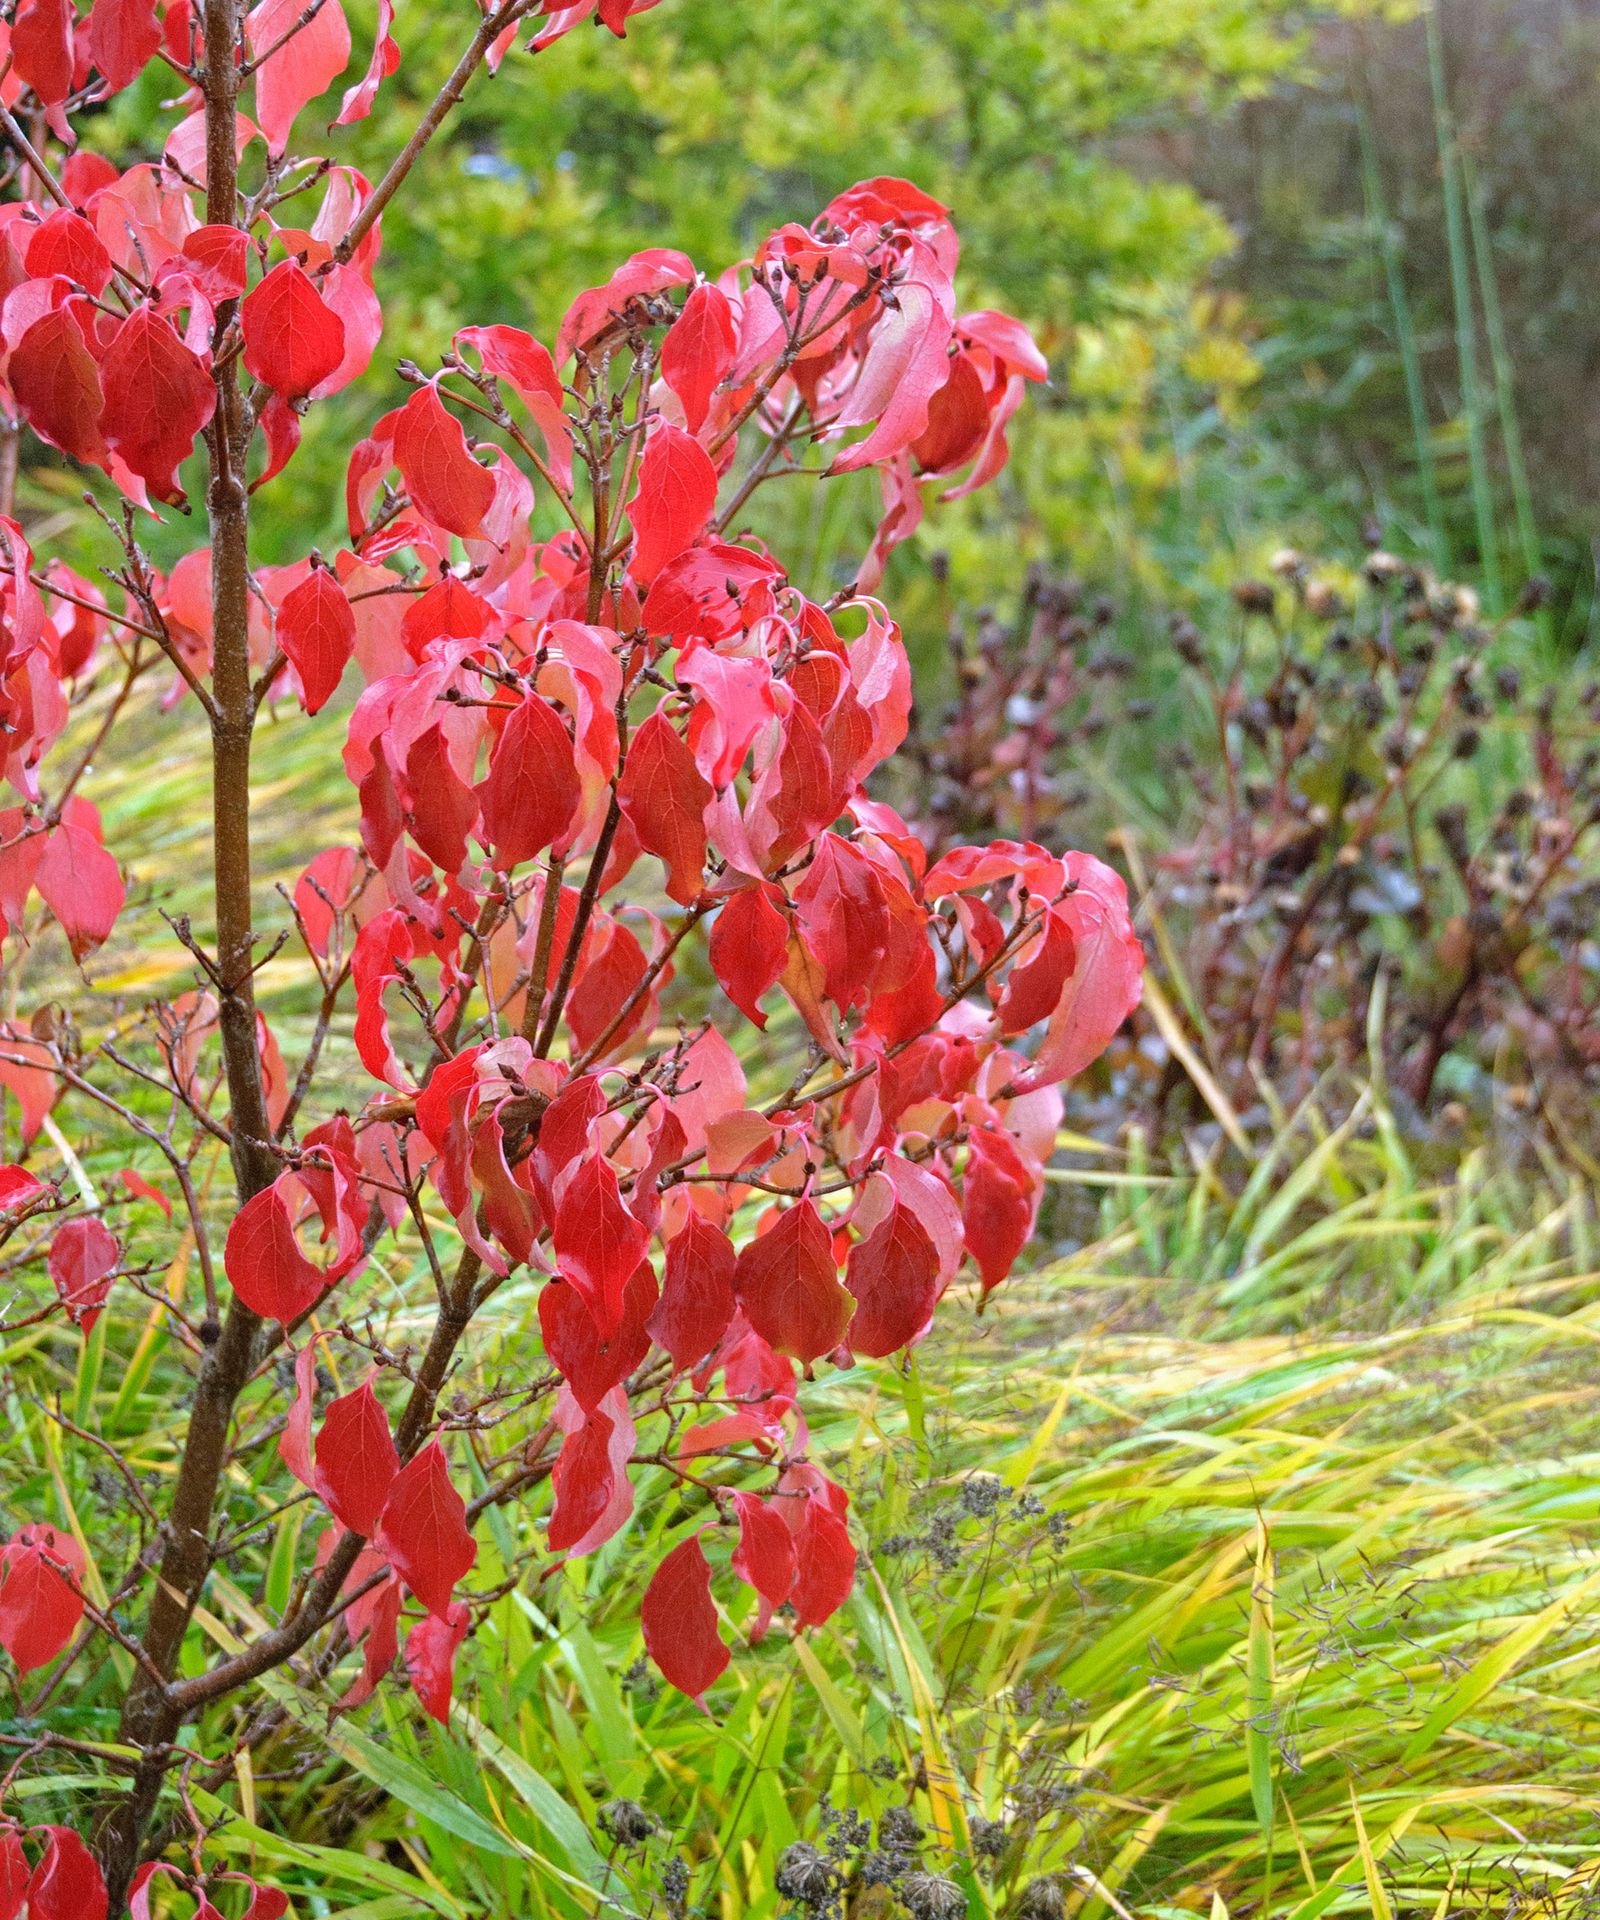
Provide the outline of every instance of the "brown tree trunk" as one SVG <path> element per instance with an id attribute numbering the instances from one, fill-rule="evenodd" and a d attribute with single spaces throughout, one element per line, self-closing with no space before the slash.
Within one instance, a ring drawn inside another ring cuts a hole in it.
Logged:
<path id="1" fill-rule="evenodd" d="M 212 770 L 217 979 L 236 1195 L 241 1206 L 277 1176 L 261 1075 L 254 1004 L 249 787 L 254 705 L 248 644 L 249 578 L 246 457 L 253 424 L 248 401 L 239 388 L 236 358 L 216 372 L 217 407 L 207 432 L 213 617 Z M 211 1567 L 213 1513 L 227 1449 L 234 1405 L 251 1372 L 260 1319 L 235 1296 L 201 1363 L 161 1549 L 159 1571 L 142 1639 L 150 1667 L 171 1680 L 188 1624 Z M 139 1670 L 123 1707 L 119 1738 L 144 1751 L 129 1792 L 109 1809 L 97 1839 L 114 1915 L 120 1912 L 157 1802 L 169 1747 L 181 1725 L 181 1708 L 147 1668 Z M 236 220 L 235 112 L 239 81 L 237 61 L 244 11 L 241 0 L 206 0 L 207 220 L 229 226 Z M 237 312 L 231 301 L 218 308 L 214 346 L 219 347 Z"/>

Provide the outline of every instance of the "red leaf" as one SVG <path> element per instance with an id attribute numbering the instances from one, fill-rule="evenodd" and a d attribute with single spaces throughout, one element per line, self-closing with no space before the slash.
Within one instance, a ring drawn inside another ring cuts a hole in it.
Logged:
<path id="1" fill-rule="evenodd" d="M 106 467 L 109 455 L 100 424 L 104 403 L 99 369 L 73 315 L 63 306 L 43 315 L 26 330 L 10 358 L 9 379 L 17 404 L 29 426 L 45 440 L 85 464 Z"/>
<path id="2" fill-rule="evenodd" d="M 969 1156 L 963 1183 L 962 1208 L 967 1249 L 978 1266 L 985 1295 L 1006 1278 L 1032 1231 L 1037 1203 L 1029 1170 L 1010 1136 L 995 1128 L 974 1128 L 969 1137 Z"/>
<path id="3" fill-rule="evenodd" d="M 387 1418 L 369 1382 L 329 1403 L 317 1436 L 315 1452 L 318 1489 L 331 1512 L 350 1532 L 372 1537 L 399 1471 L 399 1461 Z"/>
<path id="4" fill-rule="evenodd" d="M 1000 1033 L 1009 1036 L 1025 1032 L 1038 1021 L 1047 1017 L 1060 1001 L 1067 981 L 1075 968 L 1076 948 L 1073 935 L 1064 918 L 1054 910 L 1048 912 L 1042 935 L 1035 939 L 1025 956 L 1011 969 L 996 1008 Z"/>
<path id="5" fill-rule="evenodd" d="M 639 584 L 648 585 L 667 563 L 693 544 L 705 527 L 716 505 L 717 474 L 707 454 L 689 434 L 662 420 L 652 432 L 640 462 L 637 490 L 626 511 L 637 536 L 628 571 Z"/>
<path id="6" fill-rule="evenodd" d="M 710 1570 L 697 1534 L 673 1549 L 658 1567 L 642 1600 L 641 1614 L 645 1642 L 651 1657 L 670 1684 L 698 1701 L 729 1664 L 730 1654 L 718 1631 L 717 1613 L 710 1592 Z"/>
<path id="7" fill-rule="evenodd" d="M 48 1266 L 52 1282 L 73 1323 L 91 1331 L 109 1295 L 120 1252 L 117 1240 L 100 1220 L 91 1216 L 72 1219 L 58 1228 L 51 1241 Z"/>
<path id="8" fill-rule="evenodd" d="M 214 411 L 215 390 L 203 363 L 183 342 L 170 324 L 142 304 L 122 323 L 105 354 L 100 369 L 105 401 L 101 424 L 106 439 L 132 472 L 143 479 L 156 499 L 175 504 L 184 501 L 176 472 Z"/>
<path id="9" fill-rule="evenodd" d="M 28 275 L 39 279 L 59 275 L 77 283 L 93 296 L 101 295 L 111 277 L 113 261 L 91 223 L 77 212 L 62 207 L 31 231 L 25 251 Z"/>
<path id="10" fill-rule="evenodd" d="M 843 1520 L 815 1495 L 806 1501 L 804 1518 L 796 1540 L 797 1574 L 789 1599 L 801 1626 L 821 1625 L 847 1600 L 853 1585 L 857 1555 Z"/>
<path id="11" fill-rule="evenodd" d="M 29 1889 L 29 1920 L 105 1920 L 108 1907 L 107 1891 L 99 1868 L 92 1854 L 76 1833 L 62 1827 L 51 1827 L 45 1852 L 36 1866 Z"/>
<path id="12" fill-rule="evenodd" d="M 252 375 L 288 400 L 303 399 L 340 367 L 345 351 L 345 328 L 341 317 L 324 302 L 315 283 L 295 260 L 286 260 L 270 271 L 242 302 L 239 315 L 244 338 L 243 361 Z"/>
<path id="13" fill-rule="evenodd" d="M 282 1920 L 289 1909 L 288 1896 L 278 1889 L 259 1887 L 251 1881 L 252 1899 L 241 1920 Z"/>
<path id="14" fill-rule="evenodd" d="M 795 1582 L 797 1567 L 794 1537 L 780 1510 L 756 1494 L 740 1491 L 733 1495 L 740 1525 L 740 1541 L 732 1557 L 732 1570 L 774 1608 L 787 1600 Z"/>
<path id="15" fill-rule="evenodd" d="M 20 1836 L 14 1829 L 0 1829 L 0 1920 L 16 1920 L 26 1898 L 31 1871 L 24 1853 Z"/>
<path id="16" fill-rule="evenodd" d="M 156 1187 L 135 1169 L 123 1167 L 117 1175 L 131 1196 L 151 1201 L 161 1209 L 165 1217 L 170 1220 L 172 1215 L 172 1203 L 169 1197 Z"/>
<path id="17" fill-rule="evenodd" d="M 130 84 L 158 51 L 162 36 L 154 0 L 94 0 L 89 21 L 89 47 L 91 59 L 113 94 Z"/>
<path id="18" fill-rule="evenodd" d="M 51 1051 L 14 1023 L 0 1021 L 0 1085 L 17 1100 L 21 1135 L 25 1143 L 30 1143 L 37 1135 L 54 1104 L 58 1088 Z"/>
<path id="19" fill-rule="evenodd" d="M 456 1603 L 445 1620 L 430 1614 L 410 1628 L 405 1645 L 406 1666 L 414 1689 L 426 1712 L 442 1725 L 448 1725 L 452 1697 L 455 1656 L 470 1626 L 470 1611 L 464 1603 Z"/>
<path id="20" fill-rule="evenodd" d="M 831 1237 L 814 1204 L 805 1198 L 781 1211 L 775 1224 L 751 1242 L 738 1254 L 734 1278 L 735 1292 L 753 1329 L 776 1351 L 808 1363 L 828 1353 L 843 1342 L 855 1305 L 839 1282 Z"/>
<path id="21" fill-rule="evenodd" d="M 914 1213 L 894 1198 L 887 1213 L 849 1252 L 845 1284 L 857 1303 L 848 1336 L 853 1353 L 882 1358 L 914 1343 L 926 1331 L 941 1292 L 940 1260 L 933 1239 Z"/>
<path id="22" fill-rule="evenodd" d="M 660 1301 L 649 1319 L 648 1332 L 669 1353 L 679 1370 L 695 1366 L 714 1350 L 729 1327 L 735 1310 L 733 1287 L 735 1253 L 726 1235 L 691 1210 L 683 1226 L 667 1245 Z"/>
<path id="23" fill-rule="evenodd" d="M 766 883 L 758 883 L 735 892 L 720 909 L 713 924 L 708 950 L 711 967 L 726 995 L 759 1027 L 765 1029 L 767 1018 L 757 1002 L 783 975 L 788 962 L 789 919 L 773 901 L 777 890 Z"/>
<path id="24" fill-rule="evenodd" d="M 69 802 L 61 821 L 49 837 L 35 879 L 36 887 L 66 933 L 75 959 L 81 960 L 106 940 L 124 904 L 125 888 L 116 862 L 103 846 L 97 810 L 89 803 L 75 798 Z"/>
<path id="25" fill-rule="evenodd" d="M 377 1589 L 352 1604 L 347 1617 L 352 1637 L 363 1642 L 363 1674 L 349 1689 L 342 1704 L 357 1705 L 368 1698 L 391 1668 L 398 1651 L 398 1623 L 405 1593 L 399 1576 L 391 1574 Z M 383 1566 L 382 1556 L 369 1549 L 360 1554 L 346 1584 L 347 1590 L 360 1586 Z M 331 1530 L 326 1537 L 331 1543 L 335 1536 Z"/>
<path id="26" fill-rule="evenodd" d="M 8 1212 L 27 1205 L 51 1190 L 26 1168 L 11 1164 L 0 1165 L 0 1212 Z"/>
<path id="27" fill-rule="evenodd" d="M 649 1261 L 641 1260 L 624 1289 L 621 1320 L 609 1337 L 603 1335 L 578 1288 L 556 1279 L 546 1283 L 539 1296 L 539 1319 L 547 1353 L 585 1413 L 589 1413 L 648 1356 L 650 1343 L 647 1322 L 656 1301 L 655 1276 Z"/>
<path id="28" fill-rule="evenodd" d="M 645 1250 L 648 1233 L 623 1202 L 616 1173 L 606 1161 L 590 1156 L 577 1169 L 562 1192 L 553 1223 L 553 1244 L 560 1272 L 581 1294 L 602 1337 L 609 1337 L 620 1324 L 624 1294 Z"/>
<path id="29" fill-rule="evenodd" d="M 228 1278 L 241 1299 L 256 1313 L 288 1325 L 315 1304 L 325 1288 L 325 1275 L 303 1254 L 295 1234 L 282 1179 L 247 1202 L 228 1230 L 224 1257 Z"/>
<path id="30" fill-rule="evenodd" d="M 305 711 L 315 715 L 335 692 L 354 649 L 356 634 L 355 614 L 343 589 L 329 568 L 313 565 L 308 577 L 288 593 L 277 613 L 277 641 L 300 678 Z"/>
<path id="31" fill-rule="evenodd" d="M 416 391 L 394 421 L 394 456 L 413 504 L 435 526 L 466 539 L 480 535 L 483 517 L 494 501 L 494 482 L 490 473 L 473 458 L 459 422 L 447 410 L 431 384 Z"/>
<path id="32" fill-rule="evenodd" d="M 598 1043 L 644 977 L 648 964 L 643 950 L 632 931 L 614 920 L 608 926 L 598 927 L 584 947 L 584 958 L 566 1006 L 566 1024 L 579 1049 L 586 1050 Z M 612 1055 L 625 1046 L 634 1028 L 652 1019 L 652 1000 L 647 996 L 634 1006 L 630 1020 L 611 1037 L 606 1052 Z M 670 978 L 670 972 L 662 977 L 661 984 Z"/>
<path id="33" fill-rule="evenodd" d="M 340 0 L 325 0 L 307 24 L 297 25 L 306 9 L 303 0 L 260 0 L 247 17 L 250 47 L 259 64 L 255 78 L 256 117 L 273 155 L 282 154 L 298 112 L 330 86 L 348 66 L 351 48 L 349 29 Z"/>
<path id="34" fill-rule="evenodd" d="M 300 417 L 292 405 L 277 394 L 270 394 L 261 410 L 260 421 L 266 445 L 266 460 L 260 472 L 250 484 L 251 493 L 263 486 L 280 472 L 297 451 L 301 437 Z"/>
<path id="35" fill-rule="evenodd" d="M 646 851 L 660 856 L 667 868 L 667 892 L 672 899 L 687 906 L 702 891 L 707 844 L 703 813 L 714 792 L 699 770 L 691 750 L 659 708 L 643 722 L 631 739 L 617 792 L 618 801 Z"/>
<path id="36" fill-rule="evenodd" d="M 182 254 L 194 283 L 216 303 L 243 295 L 247 280 L 248 237 L 237 228 L 210 224 L 196 229 L 184 239 Z"/>
<path id="37" fill-rule="evenodd" d="M 456 773 L 441 725 L 431 726 L 412 743 L 406 759 L 406 782 L 411 800 L 407 820 L 413 837 L 429 859 L 450 874 L 458 873 L 467 856 L 467 836 L 477 824 L 480 808 L 474 791 Z"/>
<path id="38" fill-rule="evenodd" d="M 793 896 L 807 946 L 823 967 L 825 995 L 842 1011 L 867 1000 L 890 939 L 890 917 L 884 889 L 876 871 L 857 849 L 833 833 L 826 833 L 818 840 L 813 858 Z"/>
<path id="39" fill-rule="evenodd" d="M 738 342 L 729 301 L 718 287 L 704 283 L 691 291 L 678 317 L 663 338 L 660 357 L 662 376 L 683 405 L 688 432 L 697 435 L 705 419 L 713 392 L 731 367 Z"/>
<path id="40" fill-rule="evenodd" d="M 23 1674 L 56 1659 L 76 1633 L 84 1612 L 84 1599 L 66 1570 L 77 1572 L 81 1557 L 73 1542 L 71 1555 L 58 1543 L 68 1538 L 49 1528 L 30 1528 L 0 1550 L 0 1643 Z"/>
<path id="41" fill-rule="evenodd" d="M 565 833 L 580 802 L 581 790 L 572 744 L 555 708 L 537 694 L 528 693 L 511 713 L 493 746 L 487 775 L 477 788 L 482 817 L 482 836 L 502 866 L 511 867 L 533 858 Z"/>
<path id="42" fill-rule="evenodd" d="M 70 0 L 21 0 L 11 32 L 11 51 L 14 74 L 34 91 L 42 105 L 53 106 L 65 101 L 70 93 L 74 66 L 72 42 L 74 15 Z"/>
<path id="43" fill-rule="evenodd" d="M 464 1501 L 451 1483 L 444 1453 L 436 1440 L 425 1447 L 406 1465 L 394 1482 L 382 1515 L 375 1541 L 414 1593 L 435 1616 L 449 1620 L 454 1587 L 473 1567 L 478 1553 L 467 1526 Z"/>
<path id="44" fill-rule="evenodd" d="M 325 849 L 314 857 L 303 872 L 294 889 L 294 904 L 313 950 L 320 959 L 328 956 L 336 919 L 350 910 L 364 890 L 355 851 L 346 845 Z"/>
<path id="45" fill-rule="evenodd" d="M 554 1504 L 549 1523 L 547 1544 L 551 1553 L 564 1553 L 584 1538 L 599 1521 L 611 1501 L 616 1477 L 609 1453 L 614 1422 L 597 1407 L 589 1411 L 584 1425 L 565 1437 L 552 1470 Z"/>

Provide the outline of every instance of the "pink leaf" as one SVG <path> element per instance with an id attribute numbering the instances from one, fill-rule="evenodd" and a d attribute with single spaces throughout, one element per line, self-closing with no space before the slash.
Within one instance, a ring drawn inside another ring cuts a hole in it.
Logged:
<path id="1" fill-rule="evenodd" d="M 1090 855 L 1074 854 L 1067 856 L 1068 877 L 1076 886 L 1053 909 L 1070 931 L 1075 949 L 1075 964 L 1049 1022 L 1023 1090 L 1061 1081 L 1083 1071 L 1105 1048 L 1142 997 L 1144 954 L 1129 917 L 1126 889 L 1119 875 Z"/>
<path id="2" fill-rule="evenodd" d="M 564 317 L 558 335 L 556 361 L 562 364 L 575 349 L 586 345 L 609 326 L 631 300 L 675 286 L 692 284 L 698 278 L 693 263 L 686 255 L 673 249 L 653 248 L 635 254 L 602 286 L 589 289 L 577 296 Z"/>
<path id="3" fill-rule="evenodd" d="M 368 117 L 381 82 L 397 70 L 402 53 L 392 34 L 394 11 L 393 0 L 378 0 L 377 24 L 374 45 L 368 68 L 362 80 L 347 90 L 342 101 L 336 124 L 351 124 Z"/>
<path id="4" fill-rule="evenodd" d="M 298 24 L 306 10 L 303 0 L 261 0 L 248 16 L 249 44 L 259 64 L 255 78 L 256 119 L 274 156 L 282 154 L 299 111 L 331 86 L 348 65 L 351 49 L 349 28 L 340 0 L 325 0 L 305 25 Z"/>
<path id="5" fill-rule="evenodd" d="M 895 289 L 895 306 L 882 312 L 870 334 L 861 370 L 836 423 L 841 430 L 874 422 L 872 433 L 837 456 L 829 471 L 847 473 L 881 461 L 909 446 L 926 429 L 931 398 L 950 375 L 949 344 L 953 324 L 943 293 L 912 279 Z"/>
<path id="6" fill-rule="evenodd" d="M 89 21 L 89 47 L 91 59 L 113 94 L 129 85 L 157 53 L 162 36 L 154 0 L 94 0 Z"/>
<path id="7" fill-rule="evenodd" d="M 244 293 L 247 281 L 248 236 L 237 228 L 220 225 L 208 225 L 191 231 L 184 240 L 182 254 L 194 283 L 214 302 L 237 298 Z"/>
<path id="8" fill-rule="evenodd" d="M 116 862 L 103 846 L 98 815 L 93 806 L 74 797 L 68 804 L 62 820 L 49 837 L 35 878 L 38 890 L 66 933 L 75 959 L 80 960 L 101 945 L 109 935 L 125 900 L 125 888 Z"/>

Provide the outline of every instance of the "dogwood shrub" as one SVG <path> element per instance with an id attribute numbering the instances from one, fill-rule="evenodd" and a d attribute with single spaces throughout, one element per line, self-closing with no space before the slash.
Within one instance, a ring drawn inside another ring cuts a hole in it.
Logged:
<path id="1" fill-rule="evenodd" d="M 867 783 L 905 736 L 912 684 L 897 626 L 872 590 L 929 496 L 982 486 L 1006 461 L 1006 422 L 1045 364 L 1018 322 L 957 306 L 957 234 L 946 209 L 900 179 L 867 180 L 709 276 L 679 251 L 648 249 L 575 301 L 548 342 L 510 323 L 466 325 L 349 453 L 344 546 L 273 566 L 251 556 L 251 500 L 292 465 L 306 411 L 355 382 L 380 348 L 381 217 L 479 68 L 556 40 L 595 10 L 507 0 L 481 16 L 450 80 L 378 182 L 314 151 L 320 96 L 344 84 L 338 122 L 362 118 L 399 59 L 387 0 L 363 75 L 339 1 L 22 0 L 0 38 L 11 197 L 0 210 L 0 335 L 13 477 L 20 427 L 98 473 L 107 562 L 92 579 L 43 551 L 0 499 L 0 713 L 11 804 L 0 818 L 0 905 L 8 966 L 57 929 L 80 967 L 114 931 L 125 883 L 93 794 L 126 712 L 191 709 L 210 730 L 215 926 L 173 922 L 193 985 L 112 1018 L 90 997 L 8 995 L 0 1063 L 25 1150 L 0 1176 L 10 1328 L 62 1345 L 149 1321 L 191 1371 L 170 1475 L 149 1492 L 106 1436 L 59 1417 L 61 1446 L 112 1458 L 104 1538 L 41 1498 L 0 1551 L 0 1635 L 30 1715 L 16 1766 L 59 1769 L 73 1750 L 50 1716 L 110 1645 L 124 1670 L 115 1791 L 73 1833 L 0 1808 L 0 1916 L 95 1920 L 171 1877 L 214 1913 L 187 1781 L 201 1740 L 214 1787 L 277 1720 L 211 1712 L 280 1667 L 353 1707 L 399 1665 L 425 1711 L 445 1720 L 460 1646 L 523 1563 L 475 1584 L 478 1522 L 502 1503 L 538 1503 L 541 1565 L 592 1552 L 630 1522 L 638 1467 L 661 1469 L 689 1506 L 642 1599 L 643 1644 L 670 1683 L 703 1697 L 731 1658 L 719 1600 L 757 1637 L 779 1612 L 800 1632 L 841 1606 L 856 1567 L 845 1494 L 809 1454 L 803 1386 L 815 1371 L 912 1347 L 967 1264 L 984 1294 L 1004 1280 L 1032 1230 L 1064 1080 L 1092 1062 L 1138 997 L 1142 958 L 1118 878 L 1094 857 L 1009 841 L 930 856 Z M 354 679 L 342 760 L 360 830 L 312 855 L 279 906 L 251 891 L 251 734 L 265 711 L 314 716 Z M 755 488 L 817 468 L 880 473 L 885 518 L 853 584 L 818 604 L 739 520 Z M 210 1583 L 270 1536 L 287 1501 L 315 1511 L 285 1607 L 222 1653 L 195 1626 Z M 179 99 L 158 155 L 120 167 L 76 142 L 76 127 L 154 61 Z M 530 1379 L 483 1367 L 481 1310 L 513 1280 L 527 1291 L 547 1367 Z M 308 1047 L 288 1060 L 254 999 L 266 956 L 295 956 L 316 1019 Z M 74 1125 L 120 1141 L 127 1166 L 108 1187 L 42 1175 L 41 1130 L 68 1156 Z M 421 1346 L 391 1347 L 379 1331 L 396 1261 L 411 1262 L 432 1323 Z M 145 556 L 144 528 L 192 511 L 196 544 L 165 572 Z M 366 1085 L 327 1084 L 323 1043 L 349 1022 Z M 743 1063 L 784 1049 L 782 1092 L 752 1099 Z M 199 1293 L 148 1283 L 182 1239 Z M 275 1920 L 283 1895 L 250 1883 L 251 1920 Z M 599 20 L 619 33 L 639 0 L 600 0 Z"/>

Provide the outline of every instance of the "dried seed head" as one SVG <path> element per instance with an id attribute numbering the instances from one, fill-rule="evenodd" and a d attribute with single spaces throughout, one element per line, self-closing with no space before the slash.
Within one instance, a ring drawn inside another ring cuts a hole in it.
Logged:
<path id="1" fill-rule="evenodd" d="M 1064 1920 L 1065 1900 L 1060 1881 L 1055 1876 L 1039 1876 L 1028 1883 L 1015 1910 L 1015 1920 Z"/>
<path id="2" fill-rule="evenodd" d="M 616 1798 L 604 1804 L 598 1812 L 598 1822 L 603 1832 L 620 1847 L 641 1847 L 655 1830 L 656 1822 L 643 1808 L 631 1800 Z"/>
<path id="3" fill-rule="evenodd" d="M 915 1920 L 964 1920 L 968 1912 L 967 1898 L 958 1885 L 944 1876 L 919 1872 L 906 1875 L 898 1890 L 900 1899 Z"/>
<path id="4" fill-rule="evenodd" d="M 780 1856 L 774 1884 L 781 1895 L 804 1906 L 825 1907 L 833 1897 L 836 1883 L 835 1871 L 827 1856 L 808 1842 L 794 1842 Z"/>

